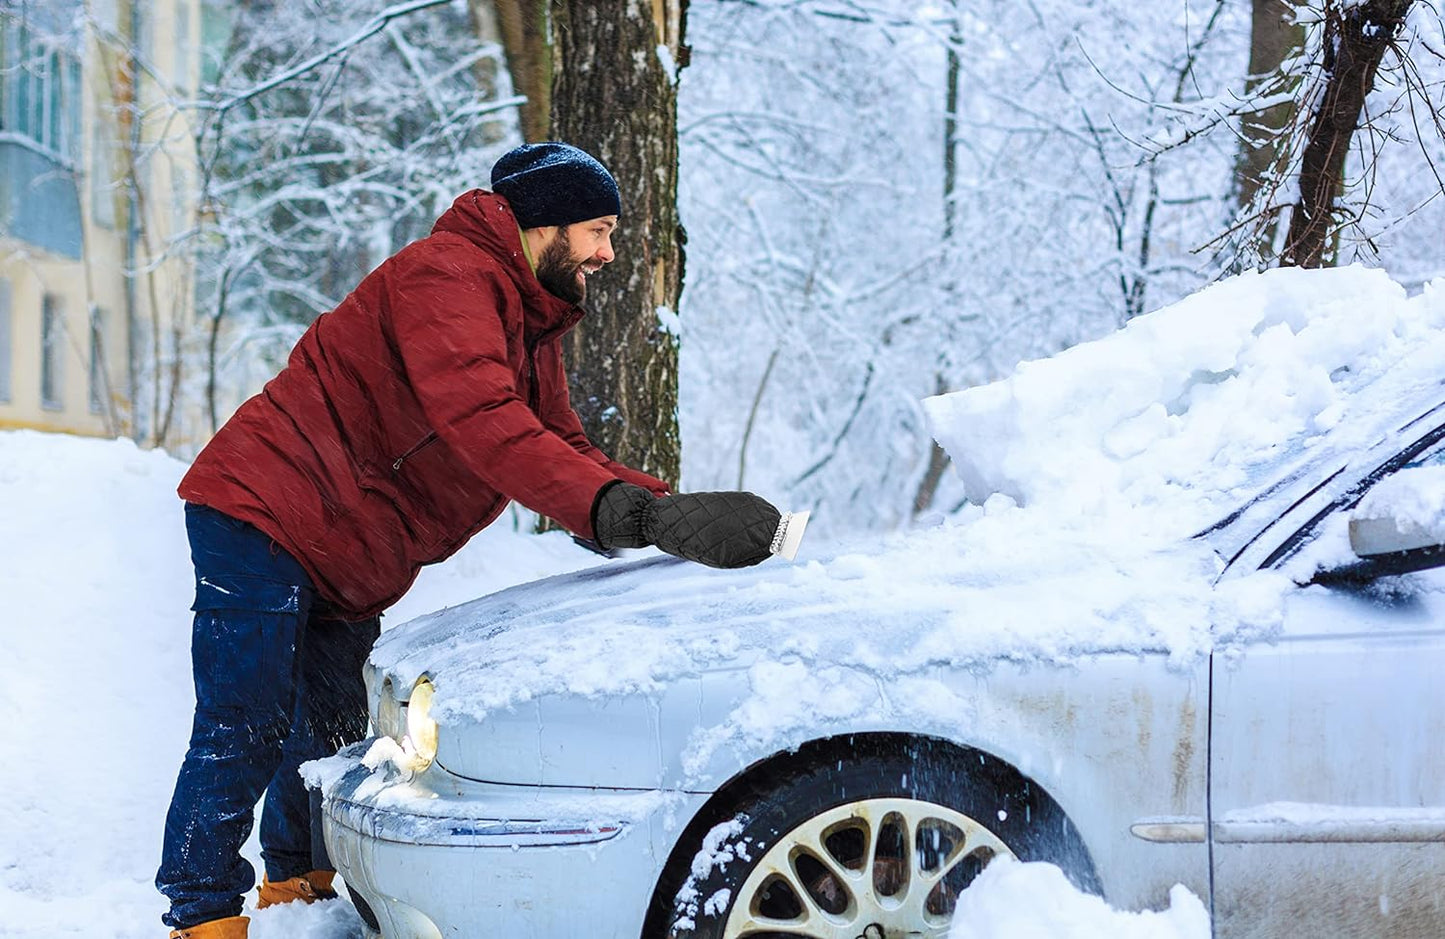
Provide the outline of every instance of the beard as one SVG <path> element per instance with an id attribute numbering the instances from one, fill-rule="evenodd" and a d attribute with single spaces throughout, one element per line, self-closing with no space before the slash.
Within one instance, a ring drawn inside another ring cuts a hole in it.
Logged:
<path id="1" fill-rule="evenodd" d="M 542 251 L 536 266 L 536 276 L 541 285 L 550 293 L 563 300 L 575 304 L 582 304 L 586 295 L 586 280 L 580 274 L 583 262 L 573 260 L 572 251 L 565 227 L 560 227 L 556 236 Z"/>

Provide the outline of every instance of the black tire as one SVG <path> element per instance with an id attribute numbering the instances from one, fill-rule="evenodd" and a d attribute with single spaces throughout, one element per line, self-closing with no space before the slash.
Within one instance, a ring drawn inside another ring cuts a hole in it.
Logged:
<path id="1" fill-rule="evenodd" d="M 1091 859 L 1071 821 L 1053 799 L 1009 765 L 985 753 L 930 738 L 859 737 L 799 754 L 799 762 L 775 761 L 750 772 L 719 794 L 724 798 L 699 815 L 680 840 L 659 883 L 644 931 L 644 939 L 721 939 L 736 905 L 760 898 L 773 909 L 766 915 L 786 917 L 789 903 L 800 906 L 789 885 L 750 891 L 755 897 L 743 898 L 741 889 L 768 850 L 802 825 L 837 808 L 869 800 L 912 800 L 955 812 L 982 826 L 1020 860 L 1056 863 L 1081 890 L 1102 893 Z M 956 896 L 993 856 L 991 848 L 958 848 L 963 857 L 944 879 L 948 884 L 929 894 L 932 915 L 950 917 Z M 743 846 L 726 864 L 715 864 L 701 878 L 692 875 L 692 865 L 709 832 L 719 823 L 730 823 L 728 844 Z M 899 855 L 892 862 L 900 873 L 913 864 L 937 863 L 912 854 L 895 826 Z M 851 831 L 829 836 L 830 852 L 839 838 L 833 860 L 843 861 Z M 856 836 L 855 844 L 887 841 L 889 828 L 874 821 L 875 834 Z M 798 865 L 815 863 L 804 859 L 793 864 L 799 883 L 814 883 Z M 867 869 L 876 877 L 885 865 L 880 859 Z M 916 852 L 926 855 L 928 846 L 920 844 Z M 859 872 L 871 862 L 861 857 Z"/>
<path id="2" fill-rule="evenodd" d="M 378 919 L 369 904 L 361 894 L 347 885 L 346 895 L 357 912 L 364 925 L 375 934 L 380 935 L 381 931 Z"/>

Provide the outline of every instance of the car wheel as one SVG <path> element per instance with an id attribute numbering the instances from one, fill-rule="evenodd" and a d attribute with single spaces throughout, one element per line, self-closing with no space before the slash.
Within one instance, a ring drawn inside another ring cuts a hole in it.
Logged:
<path id="1" fill-rule="evenodd" d="M 669 863 L 675 886 L 661 887 L 658 896 L 671 907 L 667 930 L 647 933 L 677 939 L 780 939 L 784 936 L 823 939 L 892 939 L 896 937 L 947 937 L 959 893 L 996 857 L 1056 862 L 1083 889 L 1101 893 L 1090 859 L 1071 821 L 1048 795 L 1007 764 L 981 752 L 930 739 L 870 738 L 780 777 L 766 767 L 749 781 L 728 812 L 715 812 L 716 824 L 701 831 L 691 827 Z"/>

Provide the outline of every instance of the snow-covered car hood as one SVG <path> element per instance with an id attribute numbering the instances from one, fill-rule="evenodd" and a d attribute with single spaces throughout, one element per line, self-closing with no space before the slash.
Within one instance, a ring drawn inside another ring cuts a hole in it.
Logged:
<path id="1" fill-rule="evenodd" d="M 572 712 L 555 698 L 588 698 L 626 722 L 638 699 L 659 702 L 676 687 L 725 670 L 721 719 L 691 735 L 683 760 L 687 775 L 699 774 L 725 747 L 753 751 L 774 741 L 786 746 L 796 731 L 823 726 L 944 726 L 956 719 L 949 697 L 922 679 L 938 668 L 984 672 L 1000 663 L 1069 663 L 1086 654 L 1157 652 L 1187 664 L 1224 637 L 1274 629 L 1282 578 L 1267 574 L 1214 588 L 1219 560 L 1202 542 L 1128 546 L 1117 530 L 1092 537 L 1049 537 L 1029 512 L 999 504 L 969 520 L 889 539 L 880 547 L 791 566 L 774 561 L 748 571 L 720 572 L 665 558 L 614 564 L 525 585 L 411 621 L 384 634 L 370 657 L 379 678 L 405 690 L 426 673 L 437 687 L 432 714 L 445 726 L 515 721 L 534 755 L 542 728 L 561 733 Z M 715 680 L 686 694 L 719 693 Z M 533 701 L 555 699 L 539 713 Z M 692 701 L 692 724 L 704 716 Z"/>

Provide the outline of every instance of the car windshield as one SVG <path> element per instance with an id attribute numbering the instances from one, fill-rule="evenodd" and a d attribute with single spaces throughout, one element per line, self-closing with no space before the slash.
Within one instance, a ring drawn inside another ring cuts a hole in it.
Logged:
<path id="1" fill-rule="evenodd" d="M 1394 432 L 1386 432 L 1378 444 L 1360 451 L 1335 451 L 1288 474 L 1220 524 L 1200 534 L 1217 547 L 1233 551 L 1225 557 L 1229 564 L 1247 569 L 1276 566 L 1292 557 L 1320 533 L 1322 524 L 1337 516 L 1342 518 L 1375 485 L 1404 467 L 1445 464 L 1445 424 L 1439 423 L 1445 404 L 1438 404 Z M 1329 564 L 1331 559 L 1320 556 L 1316 563 Z M 1407 413 L 1408 404 L 1395 409 Z"/>

